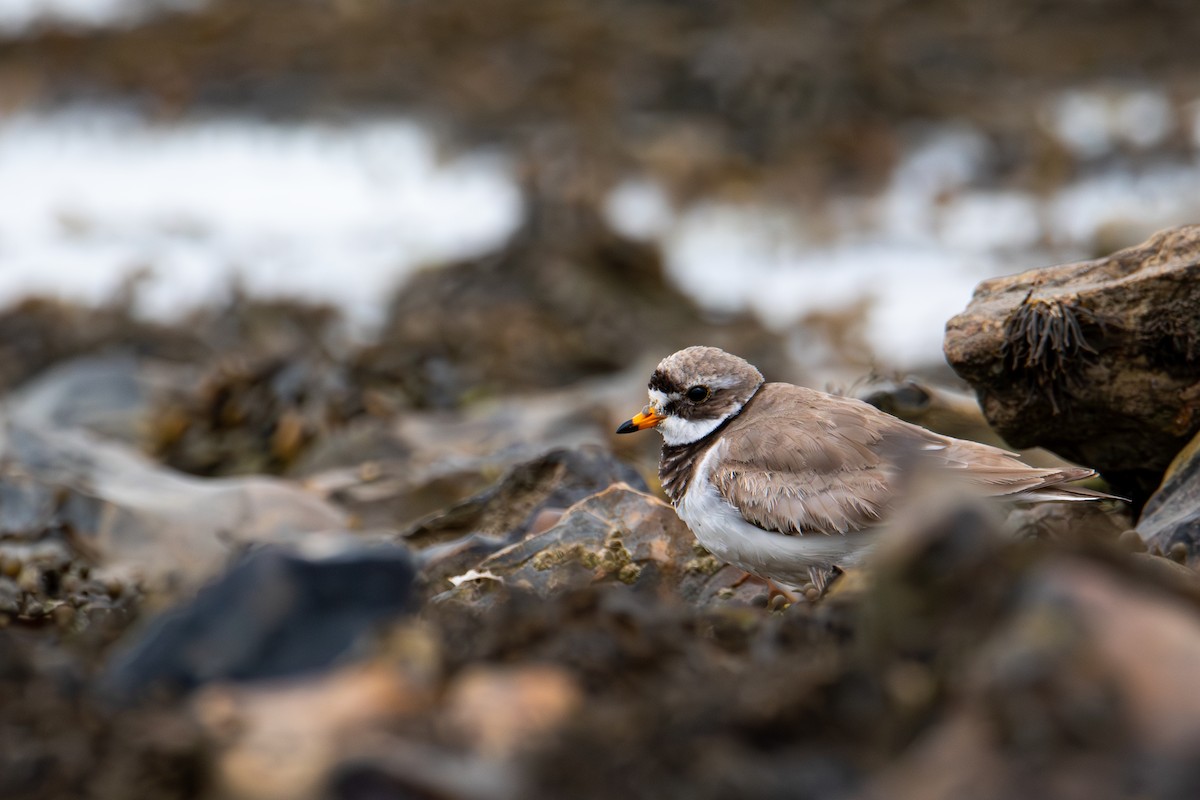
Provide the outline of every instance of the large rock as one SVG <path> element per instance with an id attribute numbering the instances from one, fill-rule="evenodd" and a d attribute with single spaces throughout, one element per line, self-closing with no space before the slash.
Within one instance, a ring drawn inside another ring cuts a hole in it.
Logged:
<path id="1" fill-rule="evenodd" d="M 986 281 L 978 287 L 966 311 L 946 324 L 945 354 L 952 367 L 975 387 L 987 419 L 1015 447 L 1043 446 L 1071 460 L 1099 469 L 1118 490 L 1144 502 L 1177 452 L 1200 428 L 1200 226 L 1186 226 L 1157 234 L 1145 243 L 1101 259 L 1041 269 Z"/>

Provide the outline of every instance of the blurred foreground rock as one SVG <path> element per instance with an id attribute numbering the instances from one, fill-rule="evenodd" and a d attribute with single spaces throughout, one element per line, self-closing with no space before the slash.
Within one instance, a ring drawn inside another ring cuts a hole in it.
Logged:
<path id="1" fill-rule="evenodd" d="M 293 798 L 509 800 L 572 797 L 930 797 L 1123 796 L 1191 798 L 1200 716 L 1186 690 L 1200 665 L 1200 576 L 1165 558 L 1118 549 L 1111 537 L 1088 536 L 1092 523 L 1071 517 L 1075 537 L 1014 540 L 990 512 L 948 501 L 926 504 L 900 519 L 865 580 L 774 614 L 750 602 L 761 588 L 733 585 L 741 573 L 703 554 L 669 506 L 622 483 L 583 497 L 552 520 L 534 509 L 559 490 L 568 498 L 618 473 L 600 452 L 565 452 L 526 464 L 461 512 L 464 528 L 517 526 L 521 539 L 479 560 L 472 572 L 407 616 L 413 570 L 403 549 L 390 544 L 312 556 L 315 538 L 298 554 L 262 548 L 191 601 L 119 642 L 104 683 L 67 659 L 80 699 L 73 707 L 54 705 L 53 655 L 0 630 L 0 703 L 0 773 L 19 797 L 70 797 L 71 782 L 51 794 L 32 792 L 46 781 L 18 778 L 32 758 L 71 766 L 98 786 L 126 787 L 131 779 L 157 787 L 153 796 L 278 800 Z M 105 710 L 103 730 L 121 732 L 140 726 L 174 742 L 123 740 L 119 748 L 148 760 L 110 762 L 87 751 L 54 749 L 90 716 L 101 685 L 141 696 L 140 706 Z M 31 740 L 9 721 L 32 719 L 51 708 L 74 725 Z M 152 763 L 181 764 L 179 773 L 153 773 Z"/>
<path id="2" fill-rule="evenodd" d="M 366 635 L 410 608 L 415 570 L 407 550 L 394 544 L 337 549 L 341 551 L 315 557 L 271 547 L 256 550 L 187 603 L 165 613 L 151 623 L 113 663 L 104 686 L 115 698 L 126 700 L 189 692 L 206 683 L 217 681 L 245 681 L 284 677 L 331 668 Z"/>
<path id="3" fill-rule="evenodd" d="M 1194 690 L 1195 675 L 1200 668 L 1200 617 L 1194 604 L 1185 604 L 1149 587 L 1134 588 L 1098 565 L 1052 559 L 1031 570 L 1020 586 L 1014 611 L 964 668 L 958 707 L 915 742 L 906 755 L 859 796 L 866 798 L 913 799 L 1052 797 L 1126 798 L 1130 797 L 1185 798 L 1200 795 L 1200 771 L 1193 766 L 1200 751 L 1200 703 Z"/>
<path id="4" fill-rule="evenodd" d="M 1006 440 L 1018 447 L 1045 446 L 1069 459 L 1100 470 L 1117 491 L 1130 494 L 1138 505 L 1147 498 L 1176 454 L 1200 427 L 1200 226 L 1187 226 L 1159 233 L 1141 245 L 1096 260 L 1030 271 L 981 283 L 966 311 L 946 324 L 945 354 L 952 367 L 975 387 L 988 420 Z"/>

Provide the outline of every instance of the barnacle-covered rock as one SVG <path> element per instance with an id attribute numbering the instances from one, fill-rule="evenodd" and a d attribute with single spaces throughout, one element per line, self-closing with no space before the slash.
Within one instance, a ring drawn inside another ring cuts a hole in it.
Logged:
<path id="1" fill-rule="evenodd" d="M 483 559 L 464 581 L 459 579 L 451 598 L 462 601 L 476 597 L 498 583 L 547 598 L 597 582 L 616 582 L 681 597 L 698 605 L 734 596 L 729 591 L 743 574 L 741 570 L 704 559 L 705 554 L 697 549 L 695 538 L 667 503 L 619 483 L 572 506 L 555 525 L 541 533 L 526 538 Z M 738 586 L 747 599 L 754 588 Z"/>

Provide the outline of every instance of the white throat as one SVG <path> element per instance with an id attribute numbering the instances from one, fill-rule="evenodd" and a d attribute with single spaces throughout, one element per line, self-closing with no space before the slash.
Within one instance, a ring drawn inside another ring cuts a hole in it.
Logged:
<path id="1" fill-rule="evenodd" d="M 673 415 L 667 416 L 657 427 L 667 445 L 674 446 L 692 444 L 706 437 L 732 417 L 738 415 L 744 406 L 743 402 L 732 406 L 726 414 L 718 418 L 702 420 L 686 420 Z M 652 407 L 661 409 L 666 407 L 673 398 L 658 390 L 652 388 L 649 392 Z"/>
<path id="2" fill-rule="evenodd" d="M 719 418 L 704 420 L 687 420 L 674 416 L 668 416 L 657 426 L 666 444 L 673 446 L 690 444 L 700 440 L 711 433 L 729 418 L 739 412 L 742 406 L 740 404 L 731 409 L 729 414 Z"/>

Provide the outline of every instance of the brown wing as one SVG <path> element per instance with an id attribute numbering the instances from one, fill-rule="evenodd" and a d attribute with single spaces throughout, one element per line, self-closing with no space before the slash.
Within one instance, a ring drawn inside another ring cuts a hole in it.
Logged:
<path id="1" fill-rule="evenodd" d="M 742 517 L 762 528 L 783 533 L 846 533 L 872 526 L 884 516 L 902 492 L 905 479 L 926 470 L 950 472 L 985 495 L 1011 495 L 1023 499 L 1082 499 L 1089 494 L 1056 484 L 1092 475 L 1092 470 L 1048 470 L 1029 467 L 1008 452 L 989 446 L 942 436 L 897 419 L 865 403 L 784 384 L 766 384 L 754 401 L 754 413 L 735 419 L 722 435 L 719 464 L 710 477 L 721 496 L 741 511 Z"/>

